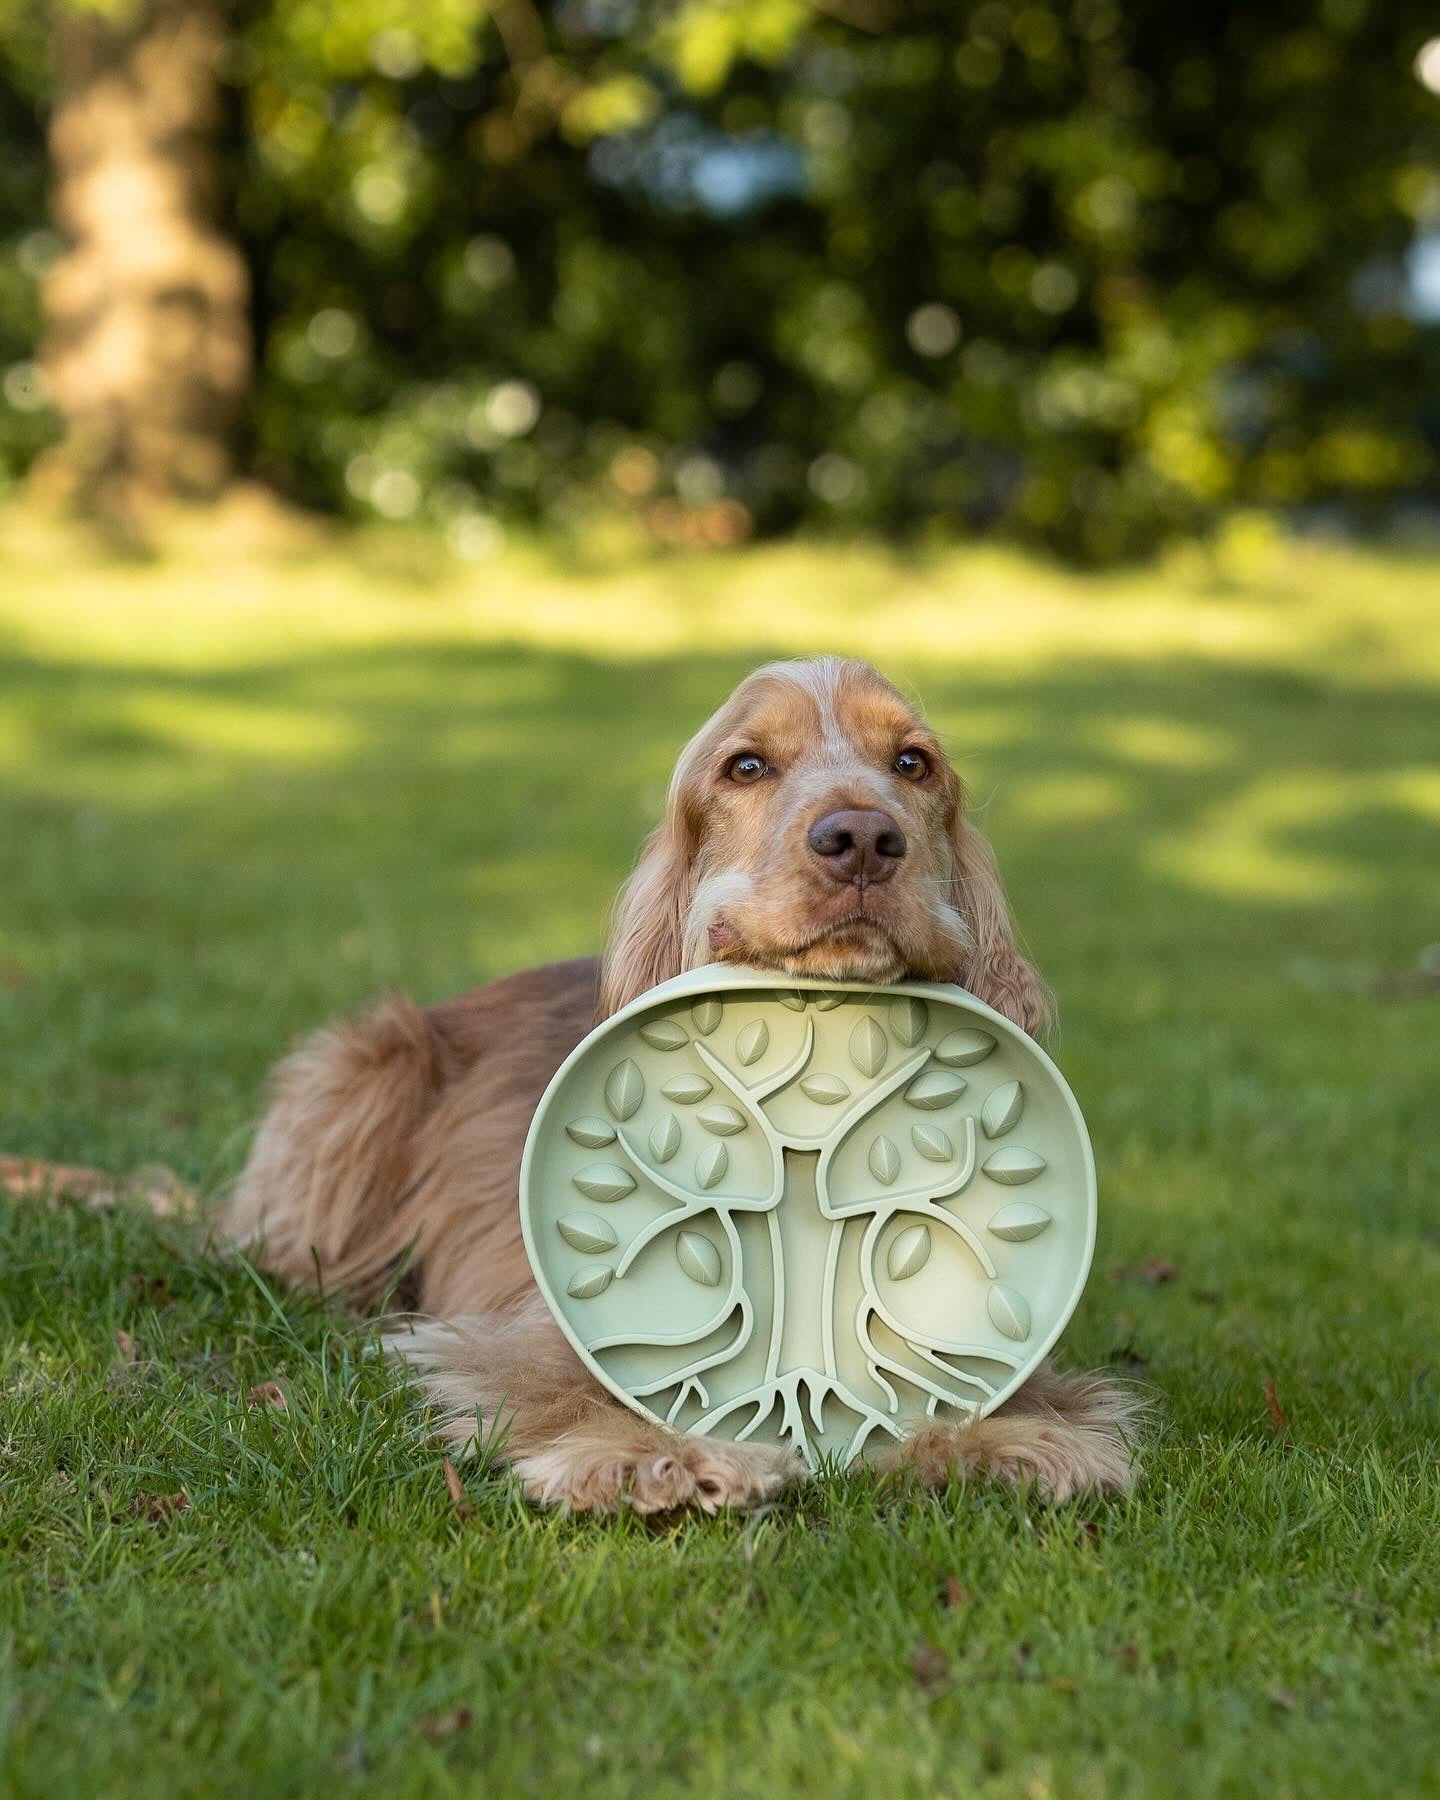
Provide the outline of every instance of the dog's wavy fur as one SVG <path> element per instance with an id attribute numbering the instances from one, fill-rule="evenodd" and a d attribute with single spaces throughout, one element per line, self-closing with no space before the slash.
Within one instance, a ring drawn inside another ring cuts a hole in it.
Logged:
<path id="1" fill-rule="evenodd" d="M 370 1306 L 395 1289 L 419 1316 L 391 1334 L 390 1347 L 413 1366 L 440 1415 L 442 1436 L 460 1452 L 500 1425 L 504 1453 L 532 1499 L 577 1510 L 716 1508 L 755 1502 L 805 1473 L 797 1458 L 779 1448 L 680 1435 L 624 1407 L 594 1381 L 564 1339 L 535 1288 L 521 1241 L 516 1200 L 520 1153 L 533 1109 L 560 1060 L 598 1020 L 680 970 L 723 959 L 830 978 L 890 981 L 907 975 L 956 980 L 1034 1035 L 1049 1021 L 1049 992 L 1019 951 L 993 853 L 967 814 L 963 789 L 933 735 L 903 697 L 866 664 L 823 659 L 765 667 L 747 679 L 680 754 L 664 814 L 620 896 L 604 962 L 586 959 L 523 972 L 427 1010 L 394 996 L 363 1017 L 315 1036 L 275 1070 L 271 1100 L 225 1218 L 227 1236 L 251 1246 L 267 1267 L 297 1283 L 316 1280 Z M 985 1474 L 1036 1487 L 1053 1500 L 1129 1485 L 1135 1396 L 1101 1376 L 1064 1374 L 1046 1364 L 995 1415 L 966 1425 L 928 1424 L 876 1460 L 931 1485 Z M 905 856 L 871 881 L 836 878 L 808 843 L 810 826 L 837 807 L 884 811 L 905 836 Z M 741 784 L 732 771 L 744 753 L 763 761 L 765 777 Z M 923 757 L 924 775 L 908 780 L 895 764 L 904 749 Z"/>

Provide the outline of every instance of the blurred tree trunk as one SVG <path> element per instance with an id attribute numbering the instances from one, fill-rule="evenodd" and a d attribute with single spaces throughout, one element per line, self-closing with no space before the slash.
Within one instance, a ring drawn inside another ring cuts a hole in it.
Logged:
<path id="1" fill-rule="evenodd" d="M 54 8 L 57 96 L 50 134 L 54 218 L 69 247 L 44 284 L 44 357 L 67 436 L 37 472 L 42 489 L 119 521 L 151 502 L 216 496 L 231 477 L 251 380 L 248 270 L 239 249 L 224 235 L 223 104 L 215 63 L 227 34 L 227 0 L 136 0 L 129 7 L 101 9 L 58 0 Z"/>

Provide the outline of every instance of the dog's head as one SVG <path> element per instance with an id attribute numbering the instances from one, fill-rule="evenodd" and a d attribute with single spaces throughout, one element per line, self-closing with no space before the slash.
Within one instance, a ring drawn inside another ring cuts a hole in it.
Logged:
<path id="1" fill-rule="evenodd" d="M 1046 1022 L 1047 990 L 1015 948 L 1010 918 L 990 847 L 965 816 L 965 791 L 932 732 L 898 691 L 866 663 L 828 659 L 765 666 L 747 678 L 680 754 L 664 814 L 620 898 L 602 982 L 602 1004 L 607 1013 L 684 969 L 720 959 L 821 978 L 890 982 L 906 976 L 957 981 L 1032 1033 Z"/>

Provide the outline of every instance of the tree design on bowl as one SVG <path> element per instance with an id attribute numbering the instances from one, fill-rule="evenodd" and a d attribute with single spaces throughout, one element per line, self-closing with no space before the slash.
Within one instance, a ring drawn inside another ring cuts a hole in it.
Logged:
<path id="1" fill-rule="evenodd" d="M 913 982 L 885 989 L 780 980 L 768 973 L 713 965 L 661 985 L 596 1029 L 559 1069 L 536 1112 L 521 1168 L 520 1201 L 525 1242 L 538 1283 L 568 1338 L 597 1377 L 631 1407 L 685 1430 L 796 1445 L 809 1463 L 854 1461 L 877 1434 L 896 1438 L 927 1418 L 961 1421 L 985 1414 L 1016 1389 L 1049 1351 L 1079 1300 L 1094 1248 L 1095 1180 L 1089 1141 L 1076 1101 L 1049 1057 L 1017 1028 L 957 986 Z"/>

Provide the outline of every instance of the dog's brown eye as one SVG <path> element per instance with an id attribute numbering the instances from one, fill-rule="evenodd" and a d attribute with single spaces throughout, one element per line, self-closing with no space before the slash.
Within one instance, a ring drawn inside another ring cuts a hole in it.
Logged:
<path id="1" fill-rule="evenodd" d="M 768 767 L 763 758 L 753 753 L 746 753 L 732 759 L 727 770 L 730 779 L 743 784 L 752 783 L 762 779 L 768 772 Z"/>
<path id="2" fill-rule="evenodd" d="M 930 764 L 925 755 L 918 750 L 908 749 L 903 751 L 897 756 L 893 765 L 894 770 L 904 778 L 913 781 L 923 780 L 930 771 Z"/>

